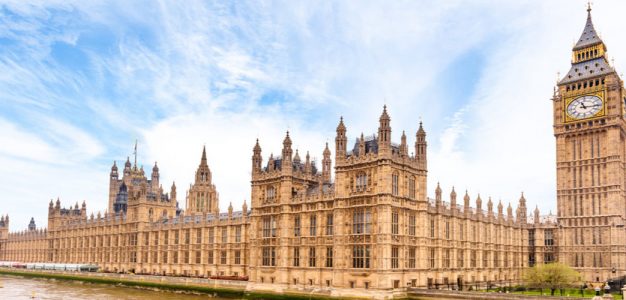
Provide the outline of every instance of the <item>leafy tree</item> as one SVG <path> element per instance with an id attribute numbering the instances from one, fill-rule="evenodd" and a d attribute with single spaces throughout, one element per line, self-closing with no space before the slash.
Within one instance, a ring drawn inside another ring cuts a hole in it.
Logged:
<path id="1" fill-rule="evenodd" d="M 572 286 L 579 282 L 580 274 L 567 265 L 560 263 L 551 263 L 549 264 L 539 264 L 527 269 L 524 274 L 524 280 L 529 286 L 542 289 L 547 288 L 551 290 L 551 294 L 553 297 L 556 290 Z"/>

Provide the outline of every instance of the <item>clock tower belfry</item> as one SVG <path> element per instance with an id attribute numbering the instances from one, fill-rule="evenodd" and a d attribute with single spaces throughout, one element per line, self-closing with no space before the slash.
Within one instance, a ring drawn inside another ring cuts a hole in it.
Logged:
<path id="1" fill-rule="evenodd" d="M 606 281 L 612 278 L 626 275 L 626 230 L 624 226 L 626 219 L 626 146 L 625 95 L 623 82 L 607 59 L 607 47 L 595 31 L 589 6 L 586 24 L 582 34 L 572 49 L 572 63 L 569 72 L 559 81 L 553 98 L 554 132 L 556 138 L 557 172 L 557 193 L 558 221 L 561 228 L 558 249 L 558 260 L 579 270 L 586 281 Z"/>

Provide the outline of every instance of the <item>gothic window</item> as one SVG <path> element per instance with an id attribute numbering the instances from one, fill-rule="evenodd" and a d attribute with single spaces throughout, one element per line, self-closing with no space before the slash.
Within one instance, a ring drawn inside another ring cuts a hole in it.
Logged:
<path id="1" fill-rule="evenodd" d="M 457 268 L 463 268 L 464 266 L 464 251 L 462 249 L 458 249 L 460 250 L 457 250 Z"/>
<path id="2" fill-rule="evenodd" d="M 394 210 L 392 213 L 391 220 L 392 218 L 392 234 L 394 235 L 398 235 L 399 233 L 399 217 L 398 212 Z"/>
<path id="3" fill-rule="evenodd" d="M 332 268 L 333 266 L 333 247 L 327 247 L 326 250 L 326 265 L 324 265 L 328 268 Z"/>
<path id="4" fill-rule="evenodd" d="M 310 247 L 309 250 L 309 267 L 315 267 L 316 265 L 316 248 L 314 247 Z"/>
<path id="5" fill-rule="evenodd" d="M 431 238 L 435 238 L 435 221 L 431 216 L 430 221 L 430 236 Z"/>
<path id="6" fill-rule="evenodd" d="M 196 242 L 197 244 L 201 244 L 202 242 L 202 230 L 203 229 L 200 228 L 196 229 Z"/>
<path id="7" fill-rule="evenodd" d="M 397 172 L 394 172 L 392 176 L 392 193 L 394 196 L 398 196 L 399 192 L 399 177 Z"/>
<path id="8" fill-rule="evenodd" d="M 293 266 L 297 267 L 300 266 L 300 248 L 296 247 L 295 246 L 293 253 L 294 253 L 293 258 Z"/>
<path id="9" fill-rule="evenodd" d="M 208 253 L 208 258 L 207 260 L 208 264 L 213 264 L 214 262 L 214 252 L 211 250 L 209 250 Z"/>
<path id="10" fill-rule="evenodd" d="M 240 243 L 241 241 L 241 226 L 236 226 L 235 229 L 235 241 L 236 243 Z"/>
<path id="11" fill-rule="evenodd" d="M 399 248 L 396 246 L 392 246 L 391 257 L 391 268 L 393 269 L 397 269 L 399 266 L 398 258 L 399 254 Z"/>
<path id="12" fill-rule="evenodd" d="M 149 210 L 149 219 L 152 220 L 153 216 L 153 210 L 151 207 Z"/>
<path id="13" fill-rule="evenodd" d="M 209 231 L 209 243 L 212 243 L 210 244 L 214 243 L 214 228 L 210 228 Z"/>
<path id="14" fill-rule="evenodd" d="M 545 236 L 545 246 L 550 246 L 554 245 L 553 235 L 553 231 L 551 230 L 545 230 L 544 234 Z"/>
<path id="15" fill-rule="evenodd" d="M 409 178 L 408 190 L 409 188 L 409 198 L 411 199 L 415 199 L 416 197 L 416 188 L 415 183 L 416 183 L 414 175 Z"/>
<path id="16" fill-rule="evenodd" d="M 263 247 L 262 252 L 262 265 L 265 266 L 275 266 L 275 247 Z"/>
<path id="17" fill-rule="evenodd" d="M 268 186 L 266 192 L 266 200 L 269 202 L 271 202 L 275 200 L 276 194 L 276 188 L 272 186 Z"/>
<path id="18" fill-rule="evenodd" d="M 221 251 L 221 255 L 220 264 L 227 264 L 227 251 Z"/>
<path id="19" fill-rule="evenodd" d="M 326 223 L 326 235 L 328 236 L 332 236 L 333 234 L 333 226 L 334 220 L 333 213 L 329 213 L 327 214 Z"/>
<path id="20" fill-rule="evenodd" d="M 300 216 L 295 216 L 294 219 L 294 236 L 296 237 L 300 236 L 301 225 Z"/>
<path id="21" fill-rule="evenodd" d="M 222 230 L 222 243 L 226 244 L 228 239 L 228 227 L 223 227 Z"/>
<path id="22" fill-rule="evenodd" d="M 362 192 L 366 191 L 367 187 L 368 181 L 367 175 L 363 172 L 361 172 L 357 174 L 356 181 L 356 191 L 358 192 Z"/>
<path id="23" fill-rule="evenodd" d="M 408 268 L 416 268 L 416 249 L 415 247 L 411 247 L 410 249 L 409 247 L 409 253 Z"/>
<path id="24" fill-rule="evenodd" d="M 240 250 L 236 250 L 235 253 L 234 264 L 241 264 L 241 252 Z"/>
<path id="25" fill-rule="evenodd" d="M 310 228 L 309 226 L 310 232 L 310 236 L 316 236 L 316 231 L 317 219 L 315 214 L 312 214 L 310 217 Z"/>
<path id="26" fill-rule="evenodd" d="M 356 208 L 353 212 L 353 227 L 352 234 L 369 234 L 371 225 L 371 212 L 370 208 Z"/>
<path id="27" fill-rule="evenodd" d="M 450 249 L 445 249 L 443 253 L 443 268 L 450 268 Z"/>
<path id="28" fill-rule="evenodd" d="M 271 237 L 272 221 L 272 217 L 270 216 L 264 216 L 263 219 L 262 231 L 262 235 L 264 238 L 268 238 Z"/>
<path id="29" fill-rule="evenodd" d="M 429 255 L 429 265 L 431 269 L 434 269 L 436 264 L 436 249 L 434 248 L 430 248 Z"/>
<path id="30" fill-rule="evenodd" d="M 416 218 L 415 214 L 410 214 L 409 217 L 409 235 L 411 236 L 415 236 L 416 234 Z"/>
<path id="31" fill-rule="evenodd" d="M 355 268 L 370 268 L 370 246 L 368 245 L 354 245 L 353 248 L 353 260 L 352 267 Z"/>

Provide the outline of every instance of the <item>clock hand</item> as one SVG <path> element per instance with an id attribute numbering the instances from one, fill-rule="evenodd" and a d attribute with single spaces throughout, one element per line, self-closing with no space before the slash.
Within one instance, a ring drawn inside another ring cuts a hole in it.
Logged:
<path id="1" fill-rule="evenodd" d="M 583 109 L 587 109 L 587 107 L 585 106 L 583 102 L 580 102 L 581 105 Z"/>

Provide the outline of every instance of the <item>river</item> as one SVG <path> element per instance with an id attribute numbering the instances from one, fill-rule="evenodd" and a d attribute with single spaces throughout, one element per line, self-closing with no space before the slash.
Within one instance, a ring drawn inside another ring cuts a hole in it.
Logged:
<path id="1" fill-rule="evenodd" d="M 144 300 L 193 300 L 208 299 L 207 295 L 200 295 L 182 294 L 171 292 L 164 292 L 100 284 L 96 284 L 68 281 L 61 281 L 57 280 L 24 278 L 11 276 L 0 276 L 0 299 L 5 300 L 59 299 L 68 300 L 82 299 L 97 300 L 121 299 Z M 228 299 L 215 297 L 209 299 L 218 300 Z"/>

